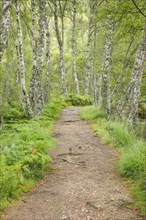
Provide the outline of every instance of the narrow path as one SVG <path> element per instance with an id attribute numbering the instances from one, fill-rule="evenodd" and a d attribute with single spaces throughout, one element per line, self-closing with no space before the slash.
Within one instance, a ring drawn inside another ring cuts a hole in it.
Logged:
<path id="1" fill-rule="evenodd" d="M 48 173 L 44 179 L 33 191 L 23 196 L 22 198 L 16 207 L 8 209 L 3 219 L 6 220 L 142 220 L 135 211 L 129 208 L 132 205 L 133 201 L 121 180 L 118 176 L 115 170 L 117 157 L 118 157 L 117 153 L 112 149 L 110 149 L 101 144 L 100 139 L 94 136 L 91 130 L 88 122 L 81 121 L 78 114 L 80 108 L 67 108 L 62 112 L 62 116 L 55 126 L 55 132 L 54 136 L 58 139 L 58 145 L 56 150 L 52 153 L 54 158 L 53 166 L 55 170 L 51 173 Z"/>

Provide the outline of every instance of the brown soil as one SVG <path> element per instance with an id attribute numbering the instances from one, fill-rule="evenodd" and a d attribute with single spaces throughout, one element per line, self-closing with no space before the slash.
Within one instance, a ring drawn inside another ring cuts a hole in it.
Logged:
<path id="1" fill-rule="evenodd" d="M 18 204 L 14 207 L 7 209 L 3 218 L 5 220 L 141 220 L 142 218 L 138 215 L 137 211 L 131 208 L 134 202 L 125 186 L 125 185 L 121 178 L 117 175 L 116 168 L 118 154 L 115 150 L 104 146 L 99 138 L 94 136 L 89 123 L 84 121 L 81 121 L 78 114 L 80 108 L 71 108 L 73 107 L 63 110 L 61 119 L 56 123 L 54 136 L 58 139 L 57 149 L 52 154 L 54 161 L 52 165 L 54 169 L 52 173 L 47 173 L 45 177 L 33 191 L 23 196 Z"/>

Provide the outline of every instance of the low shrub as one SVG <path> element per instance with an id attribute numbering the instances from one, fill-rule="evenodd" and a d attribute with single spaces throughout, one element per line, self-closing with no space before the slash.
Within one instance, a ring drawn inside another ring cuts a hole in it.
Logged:
<path id="1" fill-rule="evenodd" d="M 9 121 L 9 123 L 11 123 L 15 121 L 15 120 L 19 120 L 24 118 L 24 115 L 23 110 L 21 104 L 16 101 L 11 101 L 10 103 L 5 106 L 0 106 L 0 116 L 3 116 L 5 122 Z"/>
<path id="2" fill-rule="evenodd" d="M 24 120 L 23 123 L 15 123 L 10 126 L 5 126 L 0 135 L 0 212 L 6 206 L 9 201 L 17 196 L 19 196 L 21 192 L 27 190 L 29 183 L 34 184 L 36 181 L 44 176 L 45 172 L 49 167 L 51 160 L 48 154 L 48 150 L 49 150 L 53 147 L 55 142 L 51 136 L 53 124 L 56 119 L 58 119 L 61 111 L 65 107 L 65 103 L 63 100 L 59 100 L 55 99 L 50 104 L 45 107 L 43 116 L 39 118 L 30 120 Z"/>
<path id="3" fill-rule="evenodd" d="M 89 96 L 85 97 L 87 96 L 78 95 L 74 94 L 70 94 L 65 100 L 67 104 L 68 105 L 79 106 L 83 106 L 92 105 L 93 103 L 93 99 Z"/>

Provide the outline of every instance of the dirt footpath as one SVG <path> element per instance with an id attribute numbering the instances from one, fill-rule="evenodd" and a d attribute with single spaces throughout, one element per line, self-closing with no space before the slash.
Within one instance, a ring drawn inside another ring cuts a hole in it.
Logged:
<path id="1" fill-rule="evenodd" d="M 122 182 L 122 179 L 116 174 L 116 161 L 118 156 L 114 149 L 111 149 L 103 145 L 98 137 L 95 137 L 88 122 L 81 121 L 78 114 L 79 112 L 79 108 L 71 108 L 73 107 L 63 110 L 61 119 L 56 123 L 54 136 L 58 139 L 57 149 L 52 154 L 54 161 L 52 165 L 54 169 L 53 172 L 47 174 L 46 176 L 33 191 L 23 196 L 18 204 L 13 208 L 8 209 L 5 214 L 3 220 L 141 220 L 136 211 L 131 209 L 133 201 L 128 191 Z"/>

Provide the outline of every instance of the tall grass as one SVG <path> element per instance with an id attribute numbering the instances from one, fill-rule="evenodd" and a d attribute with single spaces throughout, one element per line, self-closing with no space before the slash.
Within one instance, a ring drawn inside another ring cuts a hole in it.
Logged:
<path id="1" fill-rule="evenodd" d="M 6 124 L 0 135 L 0 211 L 4 209 L 10 200 L 19 196 L 23 192 L 30 188 L 31 185 L 34 185 L 37 180 L 43 177 L 45 172 L 49 167 L 51 160 L 47 152 L 53 147 L 55 142 L 51 136 L 53 129 L 53 124 L 55 120 L 59 117 L 61 111 L 65 105 L 61 100 L 55 100 L 45 107 L 44 111 L 43 116 L 37 119 L 27 120 L 26 119 L 20 123 Z"/>
<path id="2" fill-rule="evenodd" d="M 126 123 L 115 121 L 107 121 L 104 119 L 104 115 L 101 110 L 98 109 L 92 106 L 87 108 L 87 107 L 82 109 L 80 113 L 81 118 L 85 120 L 91 120 L 93 124 L 93 128 L 95 132 L 98 136 L 102 137 L 105 143 L 109 144 L 117 148 L 122 148 L 121 155 L 117 165 L 119 173 L 124 177 L 130 178 L 133 184 L 133 195 L 135 196 L 136 200 L 136 204 L 138 208 L 140 208 L 142 214 L 146 216 L 146 159 L 146 142 L 136 136 L 134 131 L 132 131 Z"/>

